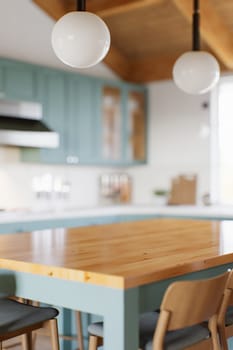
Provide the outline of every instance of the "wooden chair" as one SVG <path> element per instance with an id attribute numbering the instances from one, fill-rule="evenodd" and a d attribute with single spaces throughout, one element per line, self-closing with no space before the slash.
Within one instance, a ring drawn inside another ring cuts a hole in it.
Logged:
<path id="1" fill-rule="evenodd" d="M 223 302 L 222 303 L 219 314 L 218 321 L 218 325 L 220 336 L 221 345 L 223 350 L 228 350 L 227 339 L 231 337 L 233 337 L 233 271 L 231 271 L 229 275 L 229 276 L 224 294 Z"/>
<path id="2" fill-rule="evenodd" d="M 75 315 L 77 332 L 77 336 L 76 340 L 78 344 L 78 350 L 84 350 L 83 330 L 82 323 L 81 312 L 79 311 L 75 311 Z M 35 306 L 39 306 L 41 304 L 37 301 L 23 300 L 20 300 Z M 75 340 L 74 336 L 66 336 L 62 335 L 59 337 L 62 337 L 66 339 L 67 340 Z M 34 345 L 36 338 L 36 333 L 34 333 L 33 342 Z M 44 335 L 49 336 L 51 334 L 45 331 Z M 20 297 L 19 299 L 21 299 Z"/>
<path id="3" fill-rule="evenodd" d="M 25 350 L 33 350 L 32 331 L 42 328 L 46 328 L 50 329 L 52 350 L 59 350 L 59 344 L 57 322 L 56 316 L 58 315 L 58 311 L 54 308 L 50 307 L 38 307 L 20 302 L 19 301 L 4 297 L 5 298 L 0 298 L 0 350 L 2 350 L 2 342 L 20 335 L 22 335 L 22 348 Z"/>
<path id="4" fill-rule="evenodd" d="M 227 280 L 229 273 L 227 272 L 214 278 L 190 281 L 178 281 L 171 284 L 166 291 L 162 301 L 159 313 L 154 313 L 155 317 L 151 319 L 143 333 L 143 329 L 141 321 L 142 316 L 140 317 L 139 328 L 140 348 L 147 350 L 173 350 L 177 349 L 200 350 L 220 350 L 217 322 L 219 309 L 222 301 Z M 88 327 L 90 337 L 89 346 L 89 350 L 96 350 L 98 345 L 103 338 L 103 323 L 94 323 Z M 143 315 L 146 317 L 151 313 Z M 203 322 L 208 321 L 208 324 Z"/>

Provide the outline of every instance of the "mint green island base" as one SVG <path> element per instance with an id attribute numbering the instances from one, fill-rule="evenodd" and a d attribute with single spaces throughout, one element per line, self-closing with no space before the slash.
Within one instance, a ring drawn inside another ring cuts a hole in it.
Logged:
<path id="1" fill-rule="evenodd" d="M 105 338 L 105 350 L 115 350 L 115 344 L 117 350 L 126 350 L 137 349 L 137 340 L 134 335 L 137 334 L 137 321 L 139 312 L 152 310 L 159 307 L 162 296 L 167 286 L 172 280 L 170 279 L 141 287 L 132 289 L 126 291 L 118 290 L 96 286 L 88 286 L 81 283 L 67 282 L 60 280 L 52 279 L 40 276 L 33 276 L 29 274 L 15 273 L 17 291 L 17 295 L 34 300 L 38 300 L 44 303 L 52 304 L 58 307 L 60 311 L 59 320 L 59 334 L 67 336 L 73 336 L 74 341 L 61 339 L 61 350 L 72 350 L 77 349 L 76 334 L 75 314 L 72 310 L 78 310 L 83 311 L 82 315 L 84 339 L 85 346 L 87 350 L 88 338 L 87 327 L 91 322 L 104 319 L 106 324 L 105 331 L 107 334 Z M 127 221 L 132 221 L 155 218 L 160 216 L 153 214 L 129 214 L 127 215 L 110 215 L 78 217 L 72 216 L 65 218 L 56 218 L 38 219 L 34 218 L 18 221 L 6 221 L 2 220 L 0 224 L 0 233 L 5 234 L 30 231 L 60 227 L 70 227 L 87 226 Z M 218 267 L 189 275 L 182 276 L 175 279 L 192 278 L 211 276 L 222 272 L 232 265 L 223 265 Z M 233 337 L 229 342 L 230 349 L 233 350 Z M 116 325 L 119 320 L 122 327 L 117 326 L 117 335 L 115 329 Z M 111 347 L 109 347 L 110 342 L 107 338 L 111 339 Z M 123 337 L 127 332 L 127 338 Z M 109 318 L 111 323 L 106 322 Z M 53 293 L 55 288 L 57 293 Z"/>
<path id="2" fill-rule="evenodd" d="M 168 285 L 175 280 L 188 279 L 197 279 L 207 277 L 211 277 L 224 272 L 229 268 L 233 268 L 233 263 L 223 265 L 213 268 L 154 283 L 148 284 L 141 287 L 133 288 L 125 290 L 93 285 L 90 284 L 63 280 L 49 277 L 24 273 L 1 270 L 1 274 L 5 274 L 14 277 L 15 281 L 15 294 L 18 296 L 73 310 L 79 310 L 88 313 L 93 313 L 103 317 L 105 326 L 104 331 L 105 350 L 138 350 L 138 321 L 139 313 L 155 309 L 159 307 L 164 292 Z M 61 341 L 61 350 L 68 350 L 72 349 L 72 344 Z M 66 330 L 69 321 L 64 316 L 60 331 Z"/>

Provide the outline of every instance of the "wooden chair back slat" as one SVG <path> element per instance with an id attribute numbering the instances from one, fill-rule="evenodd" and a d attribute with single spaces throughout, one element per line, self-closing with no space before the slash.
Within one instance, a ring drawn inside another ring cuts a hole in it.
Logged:
<path id="1" fill-rule="evenodd" d="M 219 311 L 220 304 L 221 304 L 229 273 L 227 272 L 219 276 L 213 278 L 193 281 L 181 281 L 172 283 L 168 288 L 163 299 L 160 310 L 164 310 L 170 313 L 169 321 L 167 325 L 167 330 L 173 330 L 194 325 L 210 319 L 215 314 Z"/>
<path id="2" fill-rule="evenodd" d="M 233 325 L 225 326 L 225 321 L 227 309 L 229 306 L 233 305 L 233 272 L 232 270 L 229 274 L 223 298 L 223 301 L 220 308 L 218 316 L 218 330 L 220 335 L 220 339 L 222 350 L 228 350 L 227 338 L 228 338 L 233 336 Z"/>

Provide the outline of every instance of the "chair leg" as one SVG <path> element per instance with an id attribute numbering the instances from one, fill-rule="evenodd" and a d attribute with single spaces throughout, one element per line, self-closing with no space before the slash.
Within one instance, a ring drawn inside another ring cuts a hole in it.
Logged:
<path id="1" fill-rule="evenodd" d="M 91 335 L 89 337 L 89 346 L 88 350 L 96 350 L 99 348 L 97 347 L 103 345 L 103 339 L 97 336 Z"/>
<path id="2" fill-rule="evenodd" d="M 2 347 L 2 341 L 0 341 L 0 350 L 4 349 Z"/>
<path id="3" fill-rule="evenodd" d="M 76 311 L 75 314 L 76 318 L 77 332 L 78 342 L 79 346 L 79 350 L 84 350 L 83 338 L 82 323 L 81 317 L 81 313 L 80 311 Z"/>
<path id="4" fill-rule="evenodd" d="M 22 335 L 22 349 L 25 350 L 33 350 L 32 339 L 32 332 L 28 332 L 30 333 L 26 333 Z"/>
<path id="5" fill-rule="evenodd" d="M 57 319 L 52 319 L 48 321 L 50 323 L 48 324 L 50 329 L 51 339 L 52 350 L 58 350 L 60 349 L 59 342 L 59 336 L 58 332 Z"/>
<path id="6" fill-rule="evenodd" d="M 221 348 L 223 350 L 228 350 L 227 339 L 225 330 L 225 326 L 224 325 L 220 325 L 218 331 L 219 329 L 219 333 Z"/>
<path id="7" fill-rule="evenodd" d="M 213 316 L 209 321 L 209 327 L 211 334 L 212 343 L 213 347 L 213 350 L 221 350 L 220 342 L 218 333 L 217 322 L 217 316 Z"/>

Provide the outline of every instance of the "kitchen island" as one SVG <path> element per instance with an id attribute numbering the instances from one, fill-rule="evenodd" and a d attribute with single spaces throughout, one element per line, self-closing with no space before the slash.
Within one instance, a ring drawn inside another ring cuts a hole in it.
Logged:
<path id="1" fill-rule="evenodd" d="M 220 221 L 168 219 L 146 220 L 77 228 L 45 230 L 28 233 L 5 235 L 0 235 L 0 266 L 3 272 L 11 273 L 15 277 L 16 285 L 16 295 L 26 298 L 81 311 L 101 315 L 104 319 L 105 350 L 136 350 L 138 346 L 138 316 L 140 312 L 152 310 L 159 306 L 165 289 L 174 279 L 186 279 L 213 276 L 233 267 L 233 223 L 229 221 Z"/>

